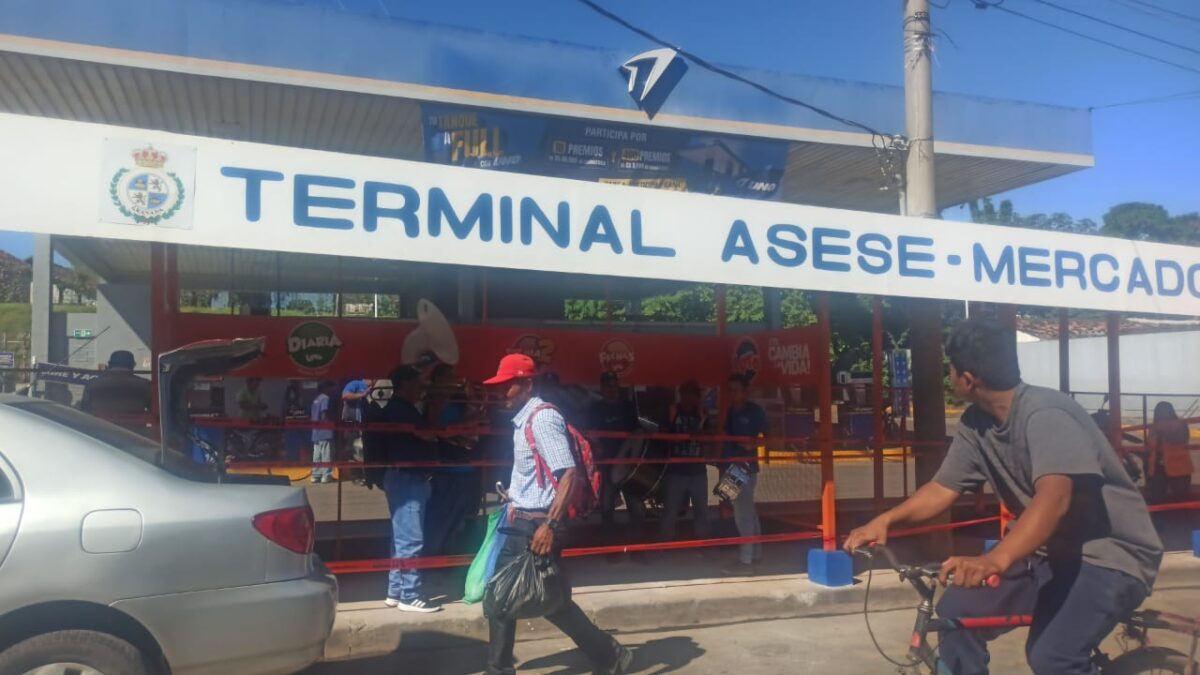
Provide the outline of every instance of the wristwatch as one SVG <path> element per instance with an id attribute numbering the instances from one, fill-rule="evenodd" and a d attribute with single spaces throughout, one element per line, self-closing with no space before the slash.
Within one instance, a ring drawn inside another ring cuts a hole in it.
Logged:
<path id="1" fill-rule="evenodd" d="M 553 532 L 557 534 L 560 530 L 562 524 L 557 520 L 552 519 L 548 519 L 544 522 L 551 530 Z"/>

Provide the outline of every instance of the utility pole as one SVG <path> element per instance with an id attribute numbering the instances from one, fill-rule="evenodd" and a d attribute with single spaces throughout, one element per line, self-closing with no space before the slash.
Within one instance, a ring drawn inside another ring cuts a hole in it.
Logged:
<path id="1" fill-rule="evenodd" d="M 931 61 L 932 41 L 928 0 L 906 0 L 903 25 L 904 45 L 906 131 L 909 143 L 905 174 L 906 216 L 936 219 L 939 215 L 936 200 L 933 136 L 932 65 Z M 911 327 L 914 422 L 916 462 L 916 480 L 918 485 L 930 481 L 941 462 L 946 431 L 943 373 L 941 302 L 911 298 L 909 313 Z"/>

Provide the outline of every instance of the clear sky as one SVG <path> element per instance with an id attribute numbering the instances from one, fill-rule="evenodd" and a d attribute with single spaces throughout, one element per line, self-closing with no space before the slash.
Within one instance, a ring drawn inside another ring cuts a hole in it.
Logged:
<path id="1" fill-rule="evenodd" d="M 1093 113 L 1094 168 L 1006 194 L 1020 213 L 1059 212 L 1098 220 L 1111 205 L 1131 200 L 1161 203 L 1172 213 L 1200 211 L 1200 73 L 1164 65 L 1075 37 L 992 9 L 978 10 L 970 0 L 932 0 L 946 9 L 932 9 L 933 26 L 947 35 L 938 42 L 934 80 L 936 90 L 1083 108 L 1183 92 L 1197 92 L 1197 96 L 1173 102 L 1098 110 Z M 646 28 L 718 63 L 896 85 L 902 84 L 902 0 L 632 0 L 599 0 L 600 4 Z M 368 11 L 397 20 L 416 19 L 497 32 L 547 38 L 631 52 L 650 47 L 645 40 L 597 16 L 573 0 L 460 0 L 438 3 L 403 0 L 336 0 L 351 10 Z M 1200 51 L 1200 0 L 1051 0 L 1057 4 Z M 1004 0 L 1006 7 L 1200 70 L 1200 54 L 1158 43 L 1058 11 L 1035 0 Z M 30 252 L 28 237 L 0 232 L 0 247 L 23 257 Z M 1194 21 L 1157 12 L 1150 4 L 1195 17 Z M 944 213 L 947 218 L 963 218 L 952 209 Z"/>

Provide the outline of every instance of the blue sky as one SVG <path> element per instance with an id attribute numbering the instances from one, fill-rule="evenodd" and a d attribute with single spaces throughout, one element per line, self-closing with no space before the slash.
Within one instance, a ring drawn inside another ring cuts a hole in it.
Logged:
<path id="1" fill-rule="evenodd" d="M 741 66 L 897 85 L 902 83 L 901 0 L 741 0 L 737 3 L 714 0 L 599 0 L 605 7 L 713 61 Z M 933 0 L 949 7 L 933 10 L 934 26 L 952 38 L 939 40 L 933 86 L 939 90 L 1083 108 L 1200 89 L 1200 74 L 1146 60 L 996 11 L 976 9 L 970 0 Z M 1161 202 L 1172 213 L 1200 211 L 1200 95 L 1183 101 L 1099 110 L 1092 115 L 1095 168 L 1009 193 L 1019 213 L 1062 212 L 1098 220 L 1111 205 L 1127 201 Z M 349 9 L 386 15 L 394 20 L 417 19 L 490 31 L 547 38 L 631 52 L 649 47 L 645 40 L 595 15 L 573 0 L 459 0 L 442 4 L 408 0 L 336 0 Z M 1164 17 L 1135 0 L 1052 0 L 1056 4 L 1200 50 L 1200 0 L 1144 0 L 1195 17 L 1197 21 Z M 1133 36 L 1047 7 L 1034 0 L 1005 0 L 1007 7 L 1200 70 L 1200 55 Z M 0 247 L 21 256 L 29 255 L 29 237 L 0 232 Z M 965 217 L 951 209 L 947 218 Z"/>

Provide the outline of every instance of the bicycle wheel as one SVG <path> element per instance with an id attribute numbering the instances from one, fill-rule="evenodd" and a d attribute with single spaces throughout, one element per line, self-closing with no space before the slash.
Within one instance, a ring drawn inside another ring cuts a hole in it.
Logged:
<path id="1" fill-rule="evenodd" d="M 1135 675 L 1168 674 L 1188 675 L 1193 672 L 1200 672 L 1200 669 L 1194 670 L 1188 670 L 1188 657 L 1184 654 L 1175 650 L 1159 647 L 1144 647 L 1126 653 L 1116 659 L 1107 667 L 1103 669 L 1103 675 Z"/>

